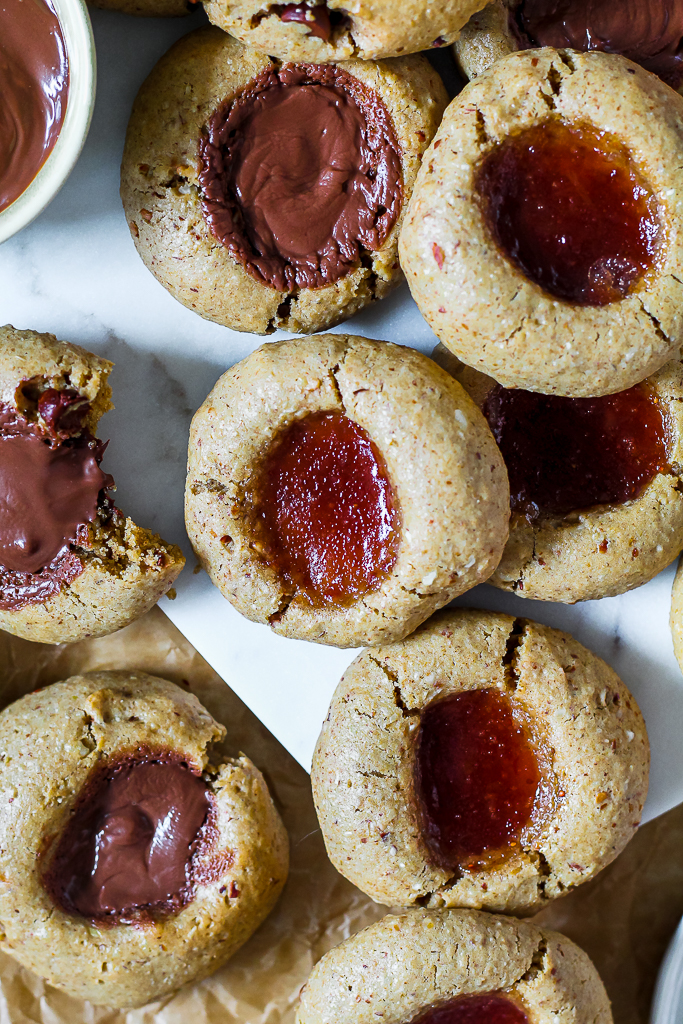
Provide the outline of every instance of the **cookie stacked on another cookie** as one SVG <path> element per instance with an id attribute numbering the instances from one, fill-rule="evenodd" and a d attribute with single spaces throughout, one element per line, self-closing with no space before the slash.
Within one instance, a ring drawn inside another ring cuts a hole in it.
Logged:
<path id="1" fill-rule="evenodd" d="M 116 506 L 108 492 L 115 483 L 100 467 L 106 445 L 94 436 L 100 417 L 112 407 L 108 377 L 112 364 L 80 348 L 45 334 L 0 327 L 0 474 L 2 478 L 2 529 L 0 533 L 0 627 L 26 639 L 51 643 L 68 642 L 114 632 L 149 610 L 171 586 L 186 561 L 179 548 L 131 522 Z"/>
<path id="2" fill-rule="evenodd" d="M 376 61 L 351 60 L 333 64 L 283 63 L 247 47 L 214 27 L 188 34 L 170 50 L 151 73 L 137 97 L 129 125 L 122 166 L 121 195 L 135 245 L 149 269 L 175 297 L 202 316 L 233 329 L 265 334 L 281 328 L 295 333 L 320 330 L 337 323 L 388 293 L 402 278 L 397 252 L 399 230 L 422 156 L 436 130 L 448 99 L 440 79 L 422 56 Z"/>

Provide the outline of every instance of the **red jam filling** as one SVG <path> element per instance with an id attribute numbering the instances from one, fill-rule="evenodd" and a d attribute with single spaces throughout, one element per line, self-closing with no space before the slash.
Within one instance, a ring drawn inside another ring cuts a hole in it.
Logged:
<path id="1" fill-rule="evenodd" d="M 637 498 L 658 472 L 667 472 L 666 428 L 656 397 L 647 385 L 641 384 L 619 393 L 598 398 L 572 398 L 544 395 L 494 386 L 486 398 L 484 412 L 505 461 L 510 481 L 511 508 L 533 520 L 544 514 L 564 515 L 572 511 L 597 505 L 616 505 Z"/>
<path id="2" fill-rule="evenodd" d="M 577 305 L 600 306 L 624 299 L 654 263 L 662 233 L 656 199 L 633 168 L 627 150 L 615 139 L 588 126 L 575 127 L 555 118 L 511 135 L 485 157 L 478 174 L 477 185 L 492 234 L 505 254 L 527 277 L 551 295 Z"/>
<path id="3" fill-rule="evenodd" d="M 431 1007 L 415 1018 L 412 1024 L 528 1024 L 528 1016 L 519 1005 L 500 993 L 486 993 L 461 996 L 441 1005 Z"/>
<path id="4" fill-rule="evenodd" d="M 362 426 L 338 412 L 314 413 L 292 424 L 269 452 L 259 472 L 254 491 L 257 526 L 264 558 L 276 568 L 285 582 L 303 592 L 315 604 L 350 601 L 379 588 L 396 561 L 399 537 L 399 516 L 385 461 Z"/>
<path id="5" fill-rule="evenodd" d="M 531 822 L 542 780 L 538 757 L 528 730 L 520 717 L 515 714 L 510 700 L 497 689 L 478 689 L 449 696 L 428 706 L 422 713 L 417 744 L 416 785 L 423 837 L 436 863 L 447 869 L 472 870 L 504 855 L 517 845 L 523 832 Z"/>

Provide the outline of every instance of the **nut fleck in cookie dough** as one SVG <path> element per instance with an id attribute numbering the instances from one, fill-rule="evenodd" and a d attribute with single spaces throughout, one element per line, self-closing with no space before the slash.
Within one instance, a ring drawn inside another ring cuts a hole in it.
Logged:
<path id="1" fill-rule="evenodd" d="M 118 11 L 127 14 L 142 17 L 179 17 L 184 16 L 197 8 L 197 0 L 87 0 L 89 6 L 101 9 Z"/>
<path id="2" fill-rule="evenodd" d="M 74 345 L 56 340 L 55 336 L 0 327 L 0 471 L 3 499 L 0 539 L 0 628 L 27 639 L 50 643 L 70 642 L 114 632 L 148 611 L 170 587 L 185 563 L 180 549 L 128 520 L 107 493 L 115 481 L 99 468 L 106 445 L 94 437 L 100 417 L 113 407 L 107 380 L 112 364 Z"/>
<path id="3" fill-rule="evenodd" d="M 502 385 L 553 394 L 590 397 L 622 391 L 655 372 L 679 352 L 683 334 L 683 232 L 683 100 L 657 78 L 622 57 L 595 52 L 585 54 L 547 49 L 512 53 L 469 84 L 450 105 L 420 172 L 401 235 L 401 262 L 417 304 L 442 342 L 466 363 L 491 375 Z"/>
<path id="4" fill-rule="evenodd" d="M 382 643 L 406 635 L 438 608 L 491 575 L 507 539 L 508 487 L 503 462 L 482 415 L 460 386 L 440 367 L 415 350 L 364 338 L 333 334 L 266 344 L 223 375 L 192 420 L 186 491 L 186 527 L 198 558 L 224 596 L 247 618 L 269 624 L 279 634 L 343 647 Z"/>
<path id="5" fill-rule="evenodd" d="M 388 916 L 341 943 L 323 956 L 312 972 L 304 988 L 297 1017 L 298 1024 L 374 1024 L 380 1018 L 385 1024 L 465 1022 L 474 1019 L 495 1020 L 509 1024 L 555 1024 L 556 1020 L 576 1024 L 613 1024 L 609 1001 L 597 971 L 587 955 L 563 935 L 514 919 L 466 910 L 435 911 L 422 909 Z"/>
<path id="6" fill-rule="evenodd" d="M 182 984 L 205 977 L 226 962 L 272 910 L 287 877 L 288 838 L 261 775 L 247 757 L 221 757 L 210 750 L 226 733 L 194 697 L 168 681 L 144 674 L 106 671 L 77 676 L 24 697 L 0 713 L 0 786 L 6 798 L 0 828 L 0 912 L 3 948 L 23 965 L 78 998 L 114 1006 L 138 1006 L 171 993 Z"/>
<path id="7" fill-rule="evenodd" d="M 440 344 L 432 357 L 449 370 L 483 411 L 502 450 L 510 479 L 512 512 L 509 539 L 502 560 L 488 582 L 524 597 L 570 603 L 616 595 L 646 583 L 673 561 L 683 547 L 683 505 L 678 468 L 683 462 L 683 365 L 676 359 L 629 391 L 596 399 L 570 399 L 505 389 L 486 376 L 463 364 Z"/>
<path id="8" fill-rule="evenodd" d="M 307 2 L 274 4 L 264 0 L 206 0 L 204 6 L 211 21 L 246 44 L 280 59 L 328 62 L 358 57 L 364 60 L 399 56 L 452 43 L 473 12 L 481 8 L 486 0 L 450 0 L 429 6 L 421 0 L 366 0 L 350 5 L 347 0 L 311 0 Z"/>
<path id="9" fill-rule="evenodd" d="M 647 791 L 650 749 L 643 719 L 634 699 L 613 670 L 566 633 L 504 614 L 460 609 L 440 612 L 402 642 L 361 654 L 349 667 L 336 690 L 313 757 L 312 782 L 315 804 L 329 857 L 342 874 L 378 902 L 395 906 L 467 907 L 528 915 L 597 874 L 618 855 L 638 827 Z"/>
<path id="10" fill-rule="evenodd" d="M 352 60 L 337 64 L 281 64 L 211 27 L 187 34 L 162 58 L 141 89 L 132 112 L 122 164 L 121 194 L 133 240 L 146 266 L 177 299 L 206 318 L 236 330 L 266 334 L 280 328 L 296 333 L 319 330 L 336 324 L 385 294 L 402 279 L 397 252 L 399 230 L 421 158 L 436 130 L 448 99 L 441 81 L 424 57 L 407 57 L 378 62 Z"/>
<path id="11" fill-rule="evenodd" d="M 675 89 L 680 89 L 683 79 L 683 3 L 679 0 L 630 0 L 617 4 L 604 0 L 517 0 L 495 0 L 483 10 L 473 15 L 454 44 L 455 57 L 467 78 L 477 77 L 497 60 L 517 50 L 544 46 L 565 47 L 580 51 L 596 50 L 621 54 L 658 76 Z"/>

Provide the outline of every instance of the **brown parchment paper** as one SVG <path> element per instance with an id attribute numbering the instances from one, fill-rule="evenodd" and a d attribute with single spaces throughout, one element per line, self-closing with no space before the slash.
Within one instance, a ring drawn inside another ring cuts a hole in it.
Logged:
<path id="1" fill-rule="evenodd" d="M 171 998 L 128 1013 L 90 1006 L 56 991 L 0 952 L 0 1024 L 292 1024 L 299 991 L 314 963 L 331 947 L 386 913 L 339 876 L 327 859 L 314 812 L 308 775 L 212 670 L 158 608 L 114 636 L 58 647 L 30 643 L 0 632 L 0 708 L 33 689 L 83 671 L 109 668 L 145 670 L 189 687 L 228 731 L 226 747 L 232 754 L 242 749 L 264 773 L 289 833 L 292 857 L 289 881 L 273 914 L 227 966 L 202 983 L 187 987 Z M 647 1024 L 654 981 L 661 957 L 683 911 L 683 805 L 641 829 L 621 857 L 598 878 L 542 912 L 536 919 L 569 935 L 592 956 L 612 998 L 616 1024 Z"/>

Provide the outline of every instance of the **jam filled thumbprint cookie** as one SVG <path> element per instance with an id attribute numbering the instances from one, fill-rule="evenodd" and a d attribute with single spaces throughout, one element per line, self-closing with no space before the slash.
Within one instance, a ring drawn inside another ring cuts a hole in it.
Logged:
<path id="1" fill-rule="evenodd" d="M 622 0 L 618 4 L 608 0 L 495 0 L 483 10 L 473 15 L 454 45 L 456 57 L 466 77 L 473 78 L 485 71 L 494 61 L 517 50 L 549 46 L 585 52 L 595 50 L 623 55 L 659 77 L 677 91 L 683 83 L 683 0 Z"/>
<path id="2" fill-rule="evenodd" d="M 306 0 L 302 2 L 272 4 L 269 0 L 205 0 L 205 9 L 212 22 L 246 44 L 280 59 L 328 62 L 358 57 L 364 60 L 405 55 L 431 48 L 443 47 L 452 42 L 473 13 L 484 6 L 485 0 L 442 0 L 437 4 L 427 4 L 419 0 L 366 0 L 362 3 L 350 3 L 346 0 Z"/>
<path id="3" fill-rule="evenodd" d="M 401 262 L 417 305 L 443 344 L 466 363 L 488 374 L 504 386 L 574 397 L 593 397 L 622 391 L 643 380 L 679 353 L 683 331 L 683 99 L 655 76 L 619 56 L 599 52 L 581 53 L 548 49 L 512 53 L 469 84 L 450 105 L 421 168 L 401 233 Z"/>
<path id="4" fill-rule="evenodd" d="M 58 341 L 51 335 L 15 330 L 10 326 L 0 328 L 0 628 L 27 639 L 50 643 L 70 642 L 116 631 L 148 611 L 171 586 L 185 563 L 180 549 L 132 523 L 115 505 L 110 493 L 115 480 L 100 467 L 107 444 L 94 437 L 100 417 L 113 407 L 107 379 L 113 364 L 76 346 Z"/>
<path id="5" fill-rule="evenodd" d="M 508 533 L 509 497 L 504 464 L 483 415 L 454 378 L 421 353 L 388 343 L 335 333 L 266 344 L 222 376 L 194 418 L 191 430 L 186 491 L 186 526 L 196 555 L 224 596 L 247 618 L 268 624 L 282 635 L 343 647 L 382 643 L 403 637 L 438 608 L 491 575 L 500 558 Z"/>
<path id="6" fill-rule="evenodd" d="M 389 916 L 352 936 L 325 954 L 313 970 L 302 991 L 297 1024 L 404 1024 L 555 1024 L 560 1021 L 575 1024 L 613 1024 L 610 1003 L 598 973 L 588 956 L 565 936 L 522 921 L 469 910 L 418 910 Z"/>
<path id="7" fill-rule="evenodd" d="M 382 62 L 350 61 L 339 64 L 281 63 L 243 45 L 212 26 L 185 36 L 162 58 L 141 89 L 133 109 L 123 158 L 121 193 L 133 240 L 147 267 L 176 298 L 206 318 L 236 330 L 266 334 L 280 328 L 296 333 L 319 330 L 339 322 L 385 294 L 402 279 L 397 252 L 399 229 L 422 156 L 436 130 L 447 101 L 443 84 L 424 57 L 405 57 Z"/>
<path id="8" fill-rule="evenodd" d="M 403 642 L 362 653 L 350 666 L 336 690 L 315 750 L 311 777 L 315 803 L 328 854 L 339 871 L 373 899 L 390 906 L 467 907 L 527 916 L 595 875 L 620 853 L 639 823 L 648 786 L 649 747 L 643 718 L 633 698 L 612 669 L 568 635 L 533 622 L 486 611 L 440 611 Z"/>
<path id="9" fill-rule="evenodd" d="M 70 678 L 23 697 L 0 713 L 0 788 L 8 795 L 0 823 L 0 914 L 3 924 L 3 948 L 23 965 L 75 997 L 115 1007 L 138 1007 L 210 974 L 227 961 L 273 909 L 287 877 L 288 838 L 261 774 L 246 756 L 227 757 L 216 746 L 226 734 L 195 697 L 171 683 L 145 674 L 101 671 Z"/>
<path id="10" fill-rule="evenodd" d="M 683 496 L 680 490 L 680 467 L 683 462 L 683 364 L 674 359 L 642 383 L 618 393 L 597 398 L 568 398 L 506 388 L 461 362 L 440 345 L 432 356 L 453 374 L 485 414 L 507 466 L 511 493 L 510 535 L 503 558 L 489 582 L 524 597 L 570 603 L 620 594 L 649 581 L 676 558 L 683 547 Z"/>

